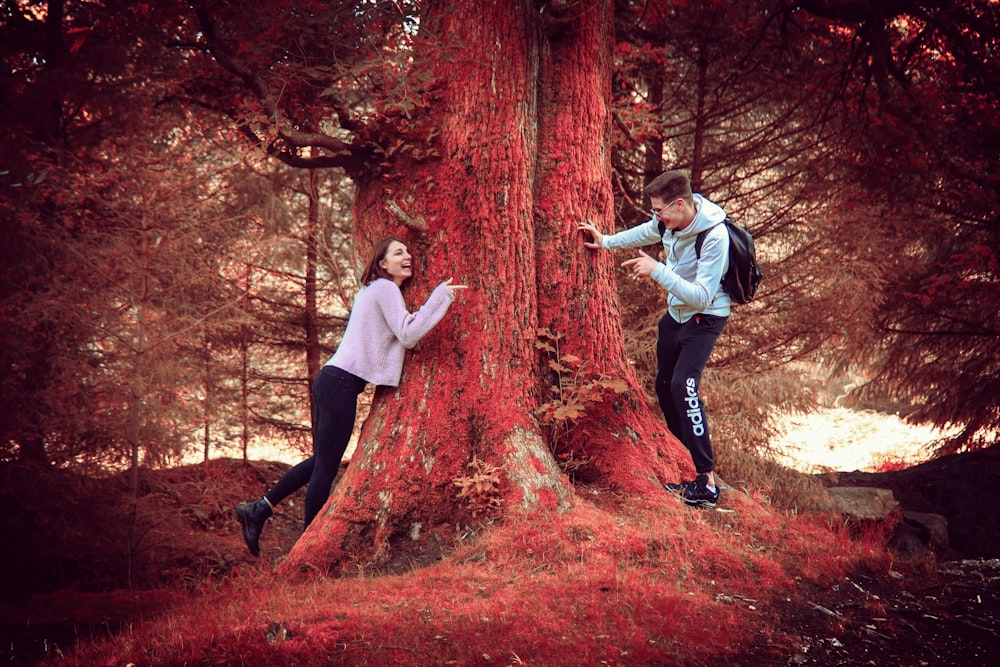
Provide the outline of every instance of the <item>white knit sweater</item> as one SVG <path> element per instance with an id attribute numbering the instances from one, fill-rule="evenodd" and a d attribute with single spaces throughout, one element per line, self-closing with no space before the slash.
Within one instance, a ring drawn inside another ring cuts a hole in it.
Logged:
<path id="1" fill-rule="evenodd" d="M 376 385 L 398 386 L 403 364 L 405 349 L 411 349 L 443 318 L 455 298 L 444 283 L 437 286 L 423 306 L 413 313 L 408 312 L 400 289 L 392 280 L 379 278 L 357 292 L 345 332 L 338 348 L 327 364 L 340 368 Z"/>

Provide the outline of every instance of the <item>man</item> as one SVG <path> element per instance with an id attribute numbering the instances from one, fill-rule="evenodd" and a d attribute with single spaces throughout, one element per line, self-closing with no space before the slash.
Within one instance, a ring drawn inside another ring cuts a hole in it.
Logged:
<path id="1" fill-rule="evenodd" d="M 690 181 L 685 173 L 675 170 L 665 172 L 651 181 L 643 191 L 650 199 L 653 216 L 649 221 L 613 235 L 602 235 L 591 223 L 581 223 L 578 228 L 591 238 L 583 244 L 592 249 L 635 248 L 662 241 L 666 260 L 662 263 L 640 250 L 638 256 L 620 265 L 633 273 L 633 279 L 651 278 L 668 292 L 668 311 L 659 322 L 657 346 L 658 369 L 655 390 L 669 429 L 689 449 L 697 474 L 695 481 L 667 485 L 668 490 L 677 491 L 688 505 L 714 509 L 720 497 L 714 474 L 714 464 L 706 414 L 699 393 L 701 376 L 717 339 L 723 330 L 730 314 L 731 298 L 720 286 L 729 262 L 728 232 L 722 223 L 727 215 L 722 208 L 699 194 L 692 193 Z M 707 230 L 699 256 L 696 247 L 696 236 Z"/>

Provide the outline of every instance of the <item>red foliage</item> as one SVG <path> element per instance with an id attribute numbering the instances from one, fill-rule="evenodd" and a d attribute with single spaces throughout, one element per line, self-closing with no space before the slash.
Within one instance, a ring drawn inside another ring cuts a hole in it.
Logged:
<path id="1" fill-rule="evenodd" d="M 161 664 L 240 661 L 262 664 L 322 662 L 326 664 L 469 664 L 475 662 L 560 665 L 595 664 L 701 664 L 731 660 L 752 643 L 767 642 L 776 621 L 770 610 L 787 596 L 791 586 L 836 579 L 866 554 L 866 545 L 848 541 L 808 520 L 775 514 L 733 490 L 727 497 L 727 512 L 694 511 L 666 494 L 648 501 L 585 486 L 572 511 L 544 512 L 491 526 L 476 537 L 456 542 L 456 549 L 432 565 L 408 570 L 395 576 L 328 578 L 317 576 L 289 578 L 249 570 L 185 604 L 178 604 L 161 619 L 126 628 L 103 641 L 83 643 L 63 664 L 107 664 L 146 660 Z"/>

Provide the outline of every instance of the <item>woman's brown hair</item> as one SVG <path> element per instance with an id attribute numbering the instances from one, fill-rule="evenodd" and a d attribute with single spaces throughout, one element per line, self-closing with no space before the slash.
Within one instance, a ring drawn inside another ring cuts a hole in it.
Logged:
<path id="1" fill-rule="evenodd" d="M 379 264 L 385 257 L 391 244 L 395 242 L 406 245 L 403 240 L 395 236 L 387 236 L 376 242 L 369 260 L 361 276 L 361 282 L 363 286 L 367 286 L 380 277 L 392 280 L 390 274 Z"/>

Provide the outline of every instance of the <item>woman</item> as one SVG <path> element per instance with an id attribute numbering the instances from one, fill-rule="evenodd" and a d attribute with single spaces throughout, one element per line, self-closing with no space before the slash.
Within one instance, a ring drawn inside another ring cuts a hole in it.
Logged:
<path id="1" fill-rule="evenodd" d="M 326 502 L 354 427 L 358 396 L 369 382 L 378 385 L 398 387 L 406 348 L 411 348 L 443 318 L 454 299 L 456 290 L 465 289 L 466 285 L 452 285 L 450 278 L 436 287 L 423 306 L 413 313 L 408 312 L 400 288 L 412 275 L 412 259 L 404 242 L 397 237 L 387 237 L 377 243 L 361 277 L 362 286 L 356 296 L 347 326 L 339 347 L 313 382 L 313 455 L 289 470 L 260 500 L 239 505 L 236 510 L 247 546 L 254 556 L 259 555 L 259 539 L 264 523 L 272 514 L 274 506 L 308 483 L 305 501 L 305 527 L 309 525 Z"/>

